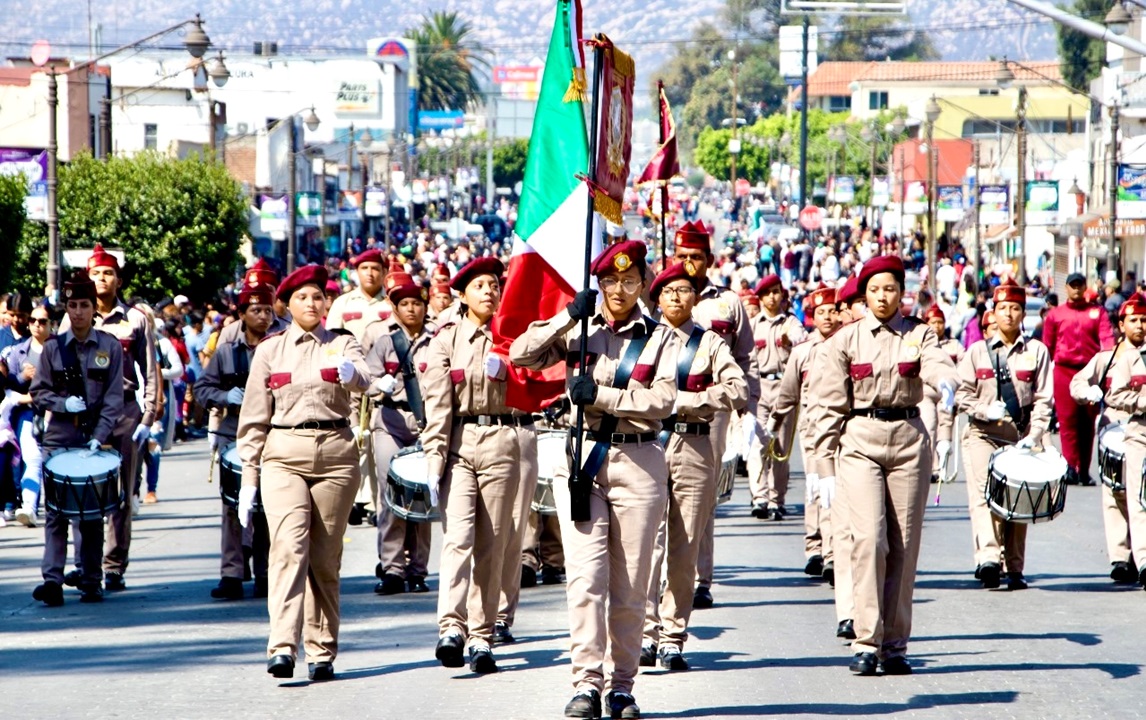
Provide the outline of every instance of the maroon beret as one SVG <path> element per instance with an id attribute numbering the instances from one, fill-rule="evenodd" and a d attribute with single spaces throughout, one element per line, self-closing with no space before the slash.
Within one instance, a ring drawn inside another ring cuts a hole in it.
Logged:
<path id="1" fill-rule="evenodd" d="M 754 288 L 754 292 L 757 296 L 761 295 L 766 291 L 772 288 L 781 286 L 781 279 L 779 275 L 773 273 L 766 276 L 761 279 Z"/>
<path id="2" fill-rule="evenodd" d="M 933 319 L 942 319 L 946 324 L 946 317 L 942 309 L 936 304 L 932 304 L 924 313 L 923 318 L 926 323 Z"/>
<path id="3" fill-rule="evenodd" d="M 1119 312 L 1119 319 L 1123 318 L 1129 315 L 1146 315 L 1146 296 L 1138 292 L 1134 292 L 1121 306 Z"/>
<path id="4" fill-rule="evenodd" d="M 708 231 L 700 221 L 690 221 L 681 226 L 675 233 L 675 246 L 680 248 L 695 249 L 701 250 L 711 256 L 711 237 Z"/>
<path id="5" fill-rule="evenodd" d="M 608 274 L 623 272 L 632 267 L 637 267 L 640 275 L 644 278 L 645 258 L 648 249 L 643 242 L 634 240 L 625 240 L 607 247 L 593 260 L 590 270 L 591 274 L 598 277 Z"/>
<path id="6" fill-rule="evenodd" d="M 101 244 L 97 243 L 93 249 L 93 252 L 87 263 L 87 269 L 90 270 L 96 267 L 112 267 L 118 274 L 121 270 L 118 260 L 115 256 L 105 251 Z"/>
<path id="7" fill-rule="evenodd" d="M 77 272 L 73 277 L 65 282 L 63 288 L 63 296 L 65 301 L 72 300 L 89 300 L 94 304 L 96 300 L 95 284 L 89 277 L 86 272 Z"/>
<path id="8" fill-rule="evenodd" d="M 390 301 L 395 307 L 404 299 L 413 298 L 422 301 L 424 304 L 428 298 L 427 290 L 407 274 L 405 279 L 391 287 L 388 288 L 387 295 Z"/>
<path id="9" fill-rule="evenodd" d="M 858 278 L 858 289 L 860 293 L 866 293 L 868 281 L 876 275 L 883 273 L 891 273 L 897 280 L 902 289 L 905 284 L 905 269 L 902 259 L 895 255 L 886 255 L 873 258 L 863 265 Z"/>
<path id="10" fill-rule="evenodd" d="M 321 291 L 325 292 L 325 288 L 328 277 L 328 273 L 325 267 L 317 264 L 309 264 L 297 269 L 283 280 L 277 288 L 276 297 L 286 303 L 294 291 L 307 284 L 315 284 Z"/>
<path id="11" fill-rule="evenodd" d="M 244 310 L 251 305 L 272 305 L 275 295 L 275 288 L 271 285 L 267 284 L 263 284 L 252 287 L 247 286 L 242 289 L 239 295 L 238 304 L 240 311 Z"/>
<path id="12" fill-rule="evenodd" d="M 1025 289 L 1012 281 L 1008 280 L 995 288 L 992 295 L 993 300 L 996 305 L 1001 302 L 1011 302 L 1016 303 L 1025 308 L 1026 298 Z"/>
<path id="13" fill-rule="evenodd" d="M 262 285 L 269 285 L 273 287 L 277 284 L 279 279 L 276 271 L 261 257 L 245 272 L 243 286 L 253 288 Z"/>
<path id="14" fill-rule="evenodd" d="M 683 263 L 674 263 L 657 275 L 650 287 L 650 296 L 653 303 L 658 302 L 662 289 L 670 283 L 677 280 L 687 280 L 696 292 L 700 290 L 700 278 L 689 272 L 689 268 Z"/>
<path id="15" fill-rule="evenodd" d="M 379 264 L 385 268 L 387 264 L 384 256 L 382 252 L 376 248 L 372 248 L 365 251 L 353 258 L 351 262 L 352 267 L 356 267 L 365 262 L 371 262 Z"/>
<path id="16" fill-rule="evenodd" d="M 857 275 L 852 275 L 847 279 L 842 287 L 838 289 L 836 297 L 837 304 L 845 307 L 850 306 L 854 301 L 864 298 L 864 293 L 859 290 L 859 279 Z"/>
<path id="17" fill-rule="evenodd" d="M 816 290 L 806 296 L 807 307 L 814 313 L 815 309 L 826 304 L 835 305 L 837 293 L 836 289 L 829 287 L 824 287 Z"/>
<path id="18" fill-rule="evenodd" d="M 504 264 L 498 259 L 491 257 L 482 257 L 471 261 L 461 268 L 451 282 L 450 286 L 459 292 L 463 292 L 468 284 L 476 277 L 480 275 L 491 275 L 499 279 L 505 271 Z"/>
<path id="19" fill-rule="evenodd" d="M 430 295 L 439 295 L 452 296 L 452 292 L 449 283 L 435 283 L 431 286 Z"/>

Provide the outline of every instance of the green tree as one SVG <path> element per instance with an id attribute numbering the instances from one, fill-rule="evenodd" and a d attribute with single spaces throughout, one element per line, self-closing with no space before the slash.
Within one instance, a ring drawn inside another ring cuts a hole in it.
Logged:
<path id="1" fill-rule="evenodd" d="M 496 186 L 512 188 L 516 183 L 523 180 L 529 144 L 526 139 L 516 139 L 504 144 L 496 145 L 493 152 L 494 181 Z M 481 173 L 485 173 L 485 157 L 481 161 Z"/>
<path id="2" fill-rule="evenodd" d="M 27 180 L 22 174 L 16 175 L 0 176 L 0 258 L 5 258 L 0 263 L 0 291 L 15 289 L 10 283 L 13 273 L 13 265 L 9 260 L 16 255 L 18 242 L 21 236 L 25 220 L 24 200 L 27 190 Z M 15 287 L 27 291 L 42 287 L 41 281 L 34 284 L 23 284 Z"/>
<path id="3" fill-rule="evenodd" d="M 1086 92 L 1091 81 L 1099 76 L 1105 63 L 1106 44 L 1102 40 L 1095 39 L 1060 24 L 1056 24 L 1059 53 L 1061 60 L 1061 70 L 1064 81 L 1073 88 Z M 1067 11 L 1075 15 L 1101 23 L 1111 4 L 1108 0 L 1074 0 L 1073 4 Z"/>
<path id="4" fill-rule="evenodd" d="M 830 31 L 830 40 L 823 59 L 833 61 L 915 61 L 938 60 L 940 56 L 927 33 L 919 30 L 911 30 L 899 19 L 883 16 L 840 16 L 837 21 L 836 27 Z"/>
<path id="5" fill-rule="evenodd" d="M 64 249 L 89 249 L 96 243 L 123 248 L 126 258 L 124 295 L 157 299 L 165 295 L 185 294 L 194 300 L 206 300 L 233 279 L 240 241 L 248 222 L 249 205 L 239 185 L 220 163 L 193 158 L 173 159 L 151 152 L 129 157 L 114 157 L 102 162 L 84 154 L 60 169 L 58 206 L 61 243 Z M 28 223 L 16 255 L 16 274 L 29 280 L 43 277 L 46 270 L 46 235 L 41 224 Z"/>
<path id="6" fill-rule="evenodd" d="M 423 17 L 422 25 L 406 32 L 416 42 L 419 83 L 418 102 L 420 108 L 432 110 L 464 110 L 472 103 L 481 105 L 482 98 L 476 72 L 478 68 L 489 69 L 489 64 L 485 57 L 485 47 L 472 39 L 472 27 L 455 12 L 437 11 Z"/>

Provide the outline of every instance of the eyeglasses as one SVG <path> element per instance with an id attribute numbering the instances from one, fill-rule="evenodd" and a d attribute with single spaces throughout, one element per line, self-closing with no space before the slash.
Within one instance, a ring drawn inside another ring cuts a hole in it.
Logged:
<path id="1" fill-rule="evenodd" d="M 31 318 L 29 322 L 32 324 L 41 325 L 50 325 L 50 318 Z"/>
<path id="2" fill-rule="evenodd" d="M 668 296 L 680 298 L 685 298 L 695 292 L 694 288 L 690 286 L 682 286 L 678 287 L 667 287 L 662 289 L 662 294 Z"/>
<path id="3" fill-rule="evenodd" d="M 633 278 L 628 278 L 622 281 L 612 278 L 605 278 L 600 281 L 600 286 L 603 291 L 610 292 L 617 288 L 618 284 L 624 292 L 630 294 L 637 292 L 641 286 L 641 281 Z"/>

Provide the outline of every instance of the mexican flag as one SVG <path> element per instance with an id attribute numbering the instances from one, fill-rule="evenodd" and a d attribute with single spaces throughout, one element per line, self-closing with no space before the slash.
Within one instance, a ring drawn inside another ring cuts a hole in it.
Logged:
<path id="1" fill-rule="evenodd" d="M 589 170 L 589 147 L 584 104 L 587 92 L 581 34 L 581 0 L 559 0 L 531 135 L 512 253 L 500 308 L 493 322 L 496 348 L 502 352 L 532 322 L 551 317 L 565 307 L 584 283 L 585 228 L 589 204 L 588 185 L 577 176 L 584 176 Z M 563 363 L 539 373 L 512 367 L 508 379 L 507 404 L 527 412 L 534 412 L 565 392 L 565 367 Z M 600 249 L 600 234 L 594 230 L 594 257 Z"/>

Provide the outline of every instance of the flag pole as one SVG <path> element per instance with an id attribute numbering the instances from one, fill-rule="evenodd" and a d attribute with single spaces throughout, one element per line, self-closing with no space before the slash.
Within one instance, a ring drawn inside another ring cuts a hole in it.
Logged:
<path id="1" fill-rule="evenodd" d="M 667 221 L 668 203 L 667 180 L 660 180 L 660 186 L 662 210 L 661 215 L 661 245 L 662 271 L 668 267 L 667 244 Z M 664 90 L 663 80 L 657 80 L 658 91 L 658 113 L 660 146 L 663 147 L 666 140 L 664 111 L 666 106 L 661 100 Z"/>
<path id="2" fill-rule="evenodd" d="M 573 470 L 570 474 L 571 518 L 575 523 L 590 520 L 590 497 L 593 478 L 583 477 L 584 421 L 584 405 L 577 405 L 574 442 Z M 588 182 L 595 180 L 598 148 L 599 100 L 605 48 L 602 43 L 594 43 L 594 72 L 590 120 Z M 591 190 L 587 203 L 583 282 L 583 291 L 590 288 L 590 270 L 592 259 L 592 244 L 594 228 L 594 200 Z M 578 375 L 586 375 L 589 319 L 586 315 L 581 319 Z"/>

